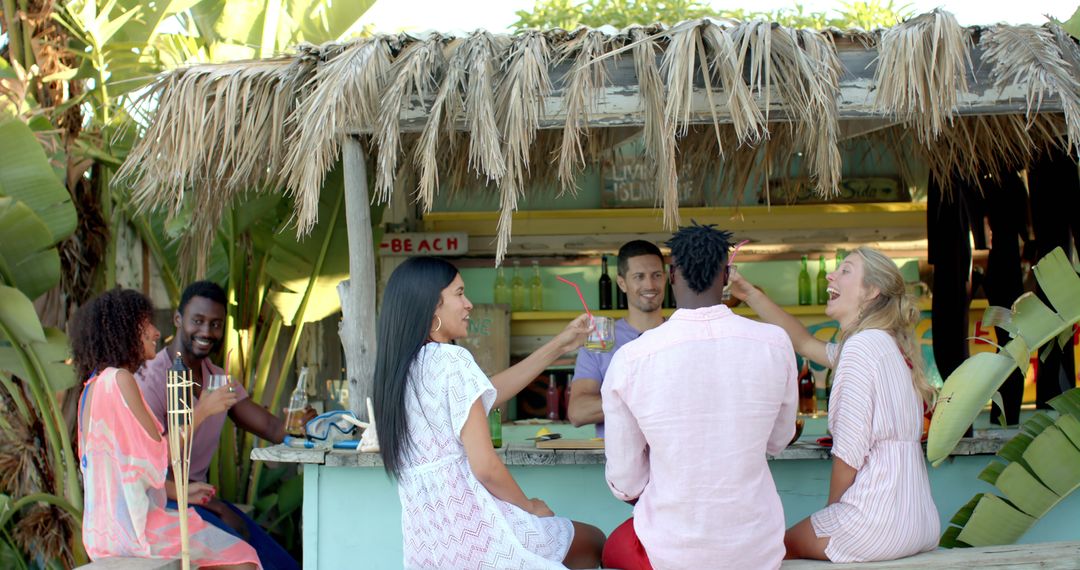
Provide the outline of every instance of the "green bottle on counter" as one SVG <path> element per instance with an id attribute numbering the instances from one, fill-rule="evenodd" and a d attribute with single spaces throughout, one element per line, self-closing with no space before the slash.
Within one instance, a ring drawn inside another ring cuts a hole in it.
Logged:
<path id="1" fill-rule="evenodd" d="M 489 414 L 488 418 L 492 444 L 494 448 L 501 448 L 503 444 L 502 435 L 502 422 L 501 409 L 496 407 Z"/>
<path id="2" fill-rule="evenodd" d="M 801 270 L 798 277 L 798 305 L 812 305 L 812 300 L 811 283 L 808 270 L 808 257 L 804 254 L 801 259 Z"/>
<path id="3" fill-rule="evenodd" d="M 519 272 L 520 262 L 516 260 L 513 262 L 514 266 L 511 282 L 511 307 L 513 312 L 525 311 L 525 291 L 524 282 Z"/>
<path id="4" fill-rule="evenodd" d="M 530 283 L 529 291 L 530 297 L 530 311 L 543 311 L 543 286 L 540 271 L 539 262 L 535 260 L 532 263 L 533 274 Z"/>
<path id="5" fill-rule="evenodd" d="M 820 255 L 818 272 L 816 277 L 817 297 L 817 304 L 822 305 L 826 305 L 829 297 L 827 290 L 828 286 L 828 282 L 826 278 L 827 271 L 825 257 L 824 255 Z"/>
<path id="6" fill-rule="evenodd" d="M 507 285 L 504 268 L 500 266 L 497 270 L 497 275 L 494 284 L 494 289 L 493 293 L 494 303 L 499 304 L 510 304 L 511 300 L 510 291 Z"/>

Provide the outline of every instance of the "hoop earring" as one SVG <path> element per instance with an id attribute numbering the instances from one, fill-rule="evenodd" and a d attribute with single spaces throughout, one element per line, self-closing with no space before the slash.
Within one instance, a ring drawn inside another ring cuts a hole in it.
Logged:
<path id="1" fill-rule="evenodd" d="M 442 323 L 441 319 L 442 318 L 435 314 L 435 318 L 439 321 L 438 322 L 434 329 L 431 330 L 432 335 L 433 334 L 437 332 L 441 329 Z"/>

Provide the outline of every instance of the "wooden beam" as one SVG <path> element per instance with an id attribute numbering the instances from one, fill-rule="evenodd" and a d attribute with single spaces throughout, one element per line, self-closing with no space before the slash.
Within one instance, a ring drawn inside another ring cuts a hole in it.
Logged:
<path id="1" fill-rule="evenodd" d="M 365 152 L 361 144 L 353 137 L 347 137 L 342 149 L 344 165 L 346 217 L 348 237 L 350 278 L 338 284 L 338 293 L 341 300 L 343 318 L 340 327 L 340 335 L 345 354 L 347 375 L 349 382 L 349 406 L 359 419 L 367 420 L 366 398 L 372 395 L 376 350 L 376 323 L 374 247 L 371 224 Z"/>
<path id="2" fill-rule="evenodd" d="M 589 111 L 588 126 L 593 128 L 643 126 L 644 118 L 632 57 L 615 57 L 604 62 L 610 81 L 594 98 L 595 105 Z M 839 82 L 840 92 L 837 100 L 840 119 L 882 119 L 883 115 L 876 110 L 876 85 L 873 80 L 876 72 L 877 49 L 867 49 L 856 43 L 851 42 L 838 46 L 837 53 L 844 70 Z M 992 88 L 991 65 L 982 65 L 981 50 L 976 48 L 971 51 L 973 67 L 968 74 L 968 91 L 959 94 L 957 113 L 962 116 L 1024 113 L 1026 109 L 1026 87 L 1015 85 L 1002 91 Z M 731 116 L 724 91 L 718 86 L 713 86 L 714 111 L 710 107 L 700 75 L 693 90 L 690 122 L 694 124 L 711 124 L 715 115 L 721 123 L 731 123 Z M 551 74 L 553 91 L 543 102 L 544 108 L 540 118 L 540 128 L 564 128 L 566 119 L 563 78 L 570 68 L 569 62 L 552 67 Z M 434 93 L 426 99 L 413 98 L 401 114 L 400 131 L 405 132 L 419 132 L 425 126 Z M 786 122 L 790 117 L 778 92 L 774 89 L 767 112 L 771 122 Z M 1040 103 L 1039 112 L 1062 112 L 1061 102 L 1057 97 L 1048 95 Z M 459 130 L 467 130 L 464 121 L 455 127 Z M 764 112 L 764 98 L 757 98 Z"/>
<path id="3" fill-rule="evenodd" d="M 680 218 L 686 222 L 692 219 L 700 223 L 713 223 L 724 229 L 738 233 L 752 231 L 758 232 L 773 231 L 811 233 L 827 229 L 907 228 L 916 230 L 925 237 L 926 204 L 921 203 L 875 203 L 871 204 L 830 204 L 735 208 L 723 207 L 680 208 Z M 661 211 L 648 208 L 628 208 L 624 209 L 518 211 L 513 214 L 514 240 L 528 236 L 550 236 L 588 234 L 636 234 L 647 233 L 671 234 L 663 226 Z M 486 236 L 497 236 L 498 212 L 427 213 L 424 217 L 425 230 L 434 232 L 467 231 L 479 247 Z"/>

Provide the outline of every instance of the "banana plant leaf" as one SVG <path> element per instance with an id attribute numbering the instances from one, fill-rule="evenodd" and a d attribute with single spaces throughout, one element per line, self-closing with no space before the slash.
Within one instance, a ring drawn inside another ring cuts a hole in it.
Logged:
<path id="1" fill-rule="evenodd" d="M 940 542 L 943 547 L 981 546 L 1012 543 L 1019 539 L 1034 523 L 1080 487 L 1080 419 L 1080 387 L 1069 391 L 1050 402 L 1061 414 L 1056 420 L 1047 413 L 1039 413 L 1024 423 L 1019 434 L 1007 443 L 996 455 L 1007 462 L 992 461 L 979 476 L 1002 492 L 1004 498 L 991 494 L 979 494 L 954 515 Z"/>
<path id="2" fill-rule="evenodd" d="M 0 338 L 0 369 L 10 371 L 23 378 L 33 378 L 34 372 L 26 368 L 26 359 L 30 358 L 40 363 L 50 390 L 56 392 L 68 389 L 75 384 L 74 370 L 65 362 L 70 356 L 67 336 L 56 328 L 42 328 L 30 299 L 16 289 L 0 285 L 0 329 L 4 334 Z"/>
<path id="3" fill-rule="evenodd" d="M 36 298 L 56 285 L 60 279 L 60 257 L 51 233 L 43 221 L 24 203 L 11 198 L 0 197 L 0 244 L 4 244 L 0 251 L 0 282 L 16 287 L 30 298 Z"/>
<path id="4" fill-rule="evenodd" d="M 974 547 L 1015 543 L 1028 530 L 1033 526 L 1037 519 L 1022 512 L 1003 499 L 992 494 L 983 494 L 979 499 L 971 515 L 955 539 L 961 542 Z"/>
<path id="5" fill-rule="evenodd" d="M 964 361 L 946 380 L 940 394 L 928 435 L 927 456 L 930 462 L 936 466 L 946 459 L 982 409 L 1017 366 L 1025 370 L 1028 354 L 1068 330 L 1080 319 L 1080 280 L 1062 249 L 1058 247 L 1035 265 L 1035 276 L 1053 307 L 1048 307 L 1033 295 L 1024 294 L 1012 306 L 1011 324 L 1019 335 L 1006 345 L 1004 353 L 979 353 Z"/>
<path id="6" fill-rule="evenodd" d="M 17 119 L 0 120 L 0 196 L 6 196 L 25 203 L 44 223 L 51 235 L 53 245 L 72 235 L 76 225 L 76 212 L 69 193 L 51 167 L 45 153 L 29 126 Z"/>
<path id="7" fill-rule="evenodd" d="M 340 300 L 336 288 L 341 281 L 348 278 L 348 240 L 343 203 L 344 191 L 343 176 L 339 167 L 328 174 L 320 196 L 319 223 L 303 241 L 296 241 L 294 235 L 288 232 L 276 235 L 267 266 L 267 272 L 278 286 L 267 296 L 288 327 L 300 322 L 316 322 L 340 311 Z"/>

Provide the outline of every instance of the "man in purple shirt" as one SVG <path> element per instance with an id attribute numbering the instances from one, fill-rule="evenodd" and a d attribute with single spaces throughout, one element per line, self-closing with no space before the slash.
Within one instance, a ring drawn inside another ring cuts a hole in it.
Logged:
<path id="1" fill-rule="evenodd" d="M 194 377 L 196 399 L 202 396 L 202 388 L 212 375 L 226 374 L 224 370 L 212 363 L 209 357 L 221 344 L 224 333 L 226 310 L 226 295 L 223 289 L 213 282 L 199 281 L 188 286 L 182 294 L 178 309 L 174 316 L 176 334 L 172 342 L 136 372 L 136 378 L 149 408 L 163 425 L 167 425 L 166 375 L 177 352 Z M 265 569 L 299 569 L 297 562 L 248 516 L 226 501 L 214 498 L 204 505 L 194 505 L 204 520 L 245 540 L 255 548 Z M 284 422 L 251 400 L 241 384 L 234 381 L 222 389 L 238 392 L 238 401 L 227 413 L 238 427 L 274 443 L 282 443 L 285 433 Z M 212 458 L 217 450 L 227 414 L 222 413 L 205 419 L 195 433 L 192 444 L 190 471 L 190 480 L 205 483 Z M 170 496 L 169 506 L 176 509 L 175 497 Z M 307 420 L 314 416 L 314 411 L 309 410 Z"/>
<path id="2" fill-rule="evenodd" d="M 597 437 L 604 437 L 604 419 L 601 397 L 601 387 L 608 367 L 615 352 L 645 331 L 656 327 L 663 323 L 661 309 L 665 291 L 665 278 L 662 255 L 657 245 L 643 240 L 634 240 L 623 245 L 618 252 L 617 275 L 617 285 L 627 295 L 628 315 L 615 323 L 615 343 L 612 351 L 602 353 L 592 352 L 583 348 L 578 350 L 567 413 L 569 421 L 576 426 L 595 424 Z"/>

